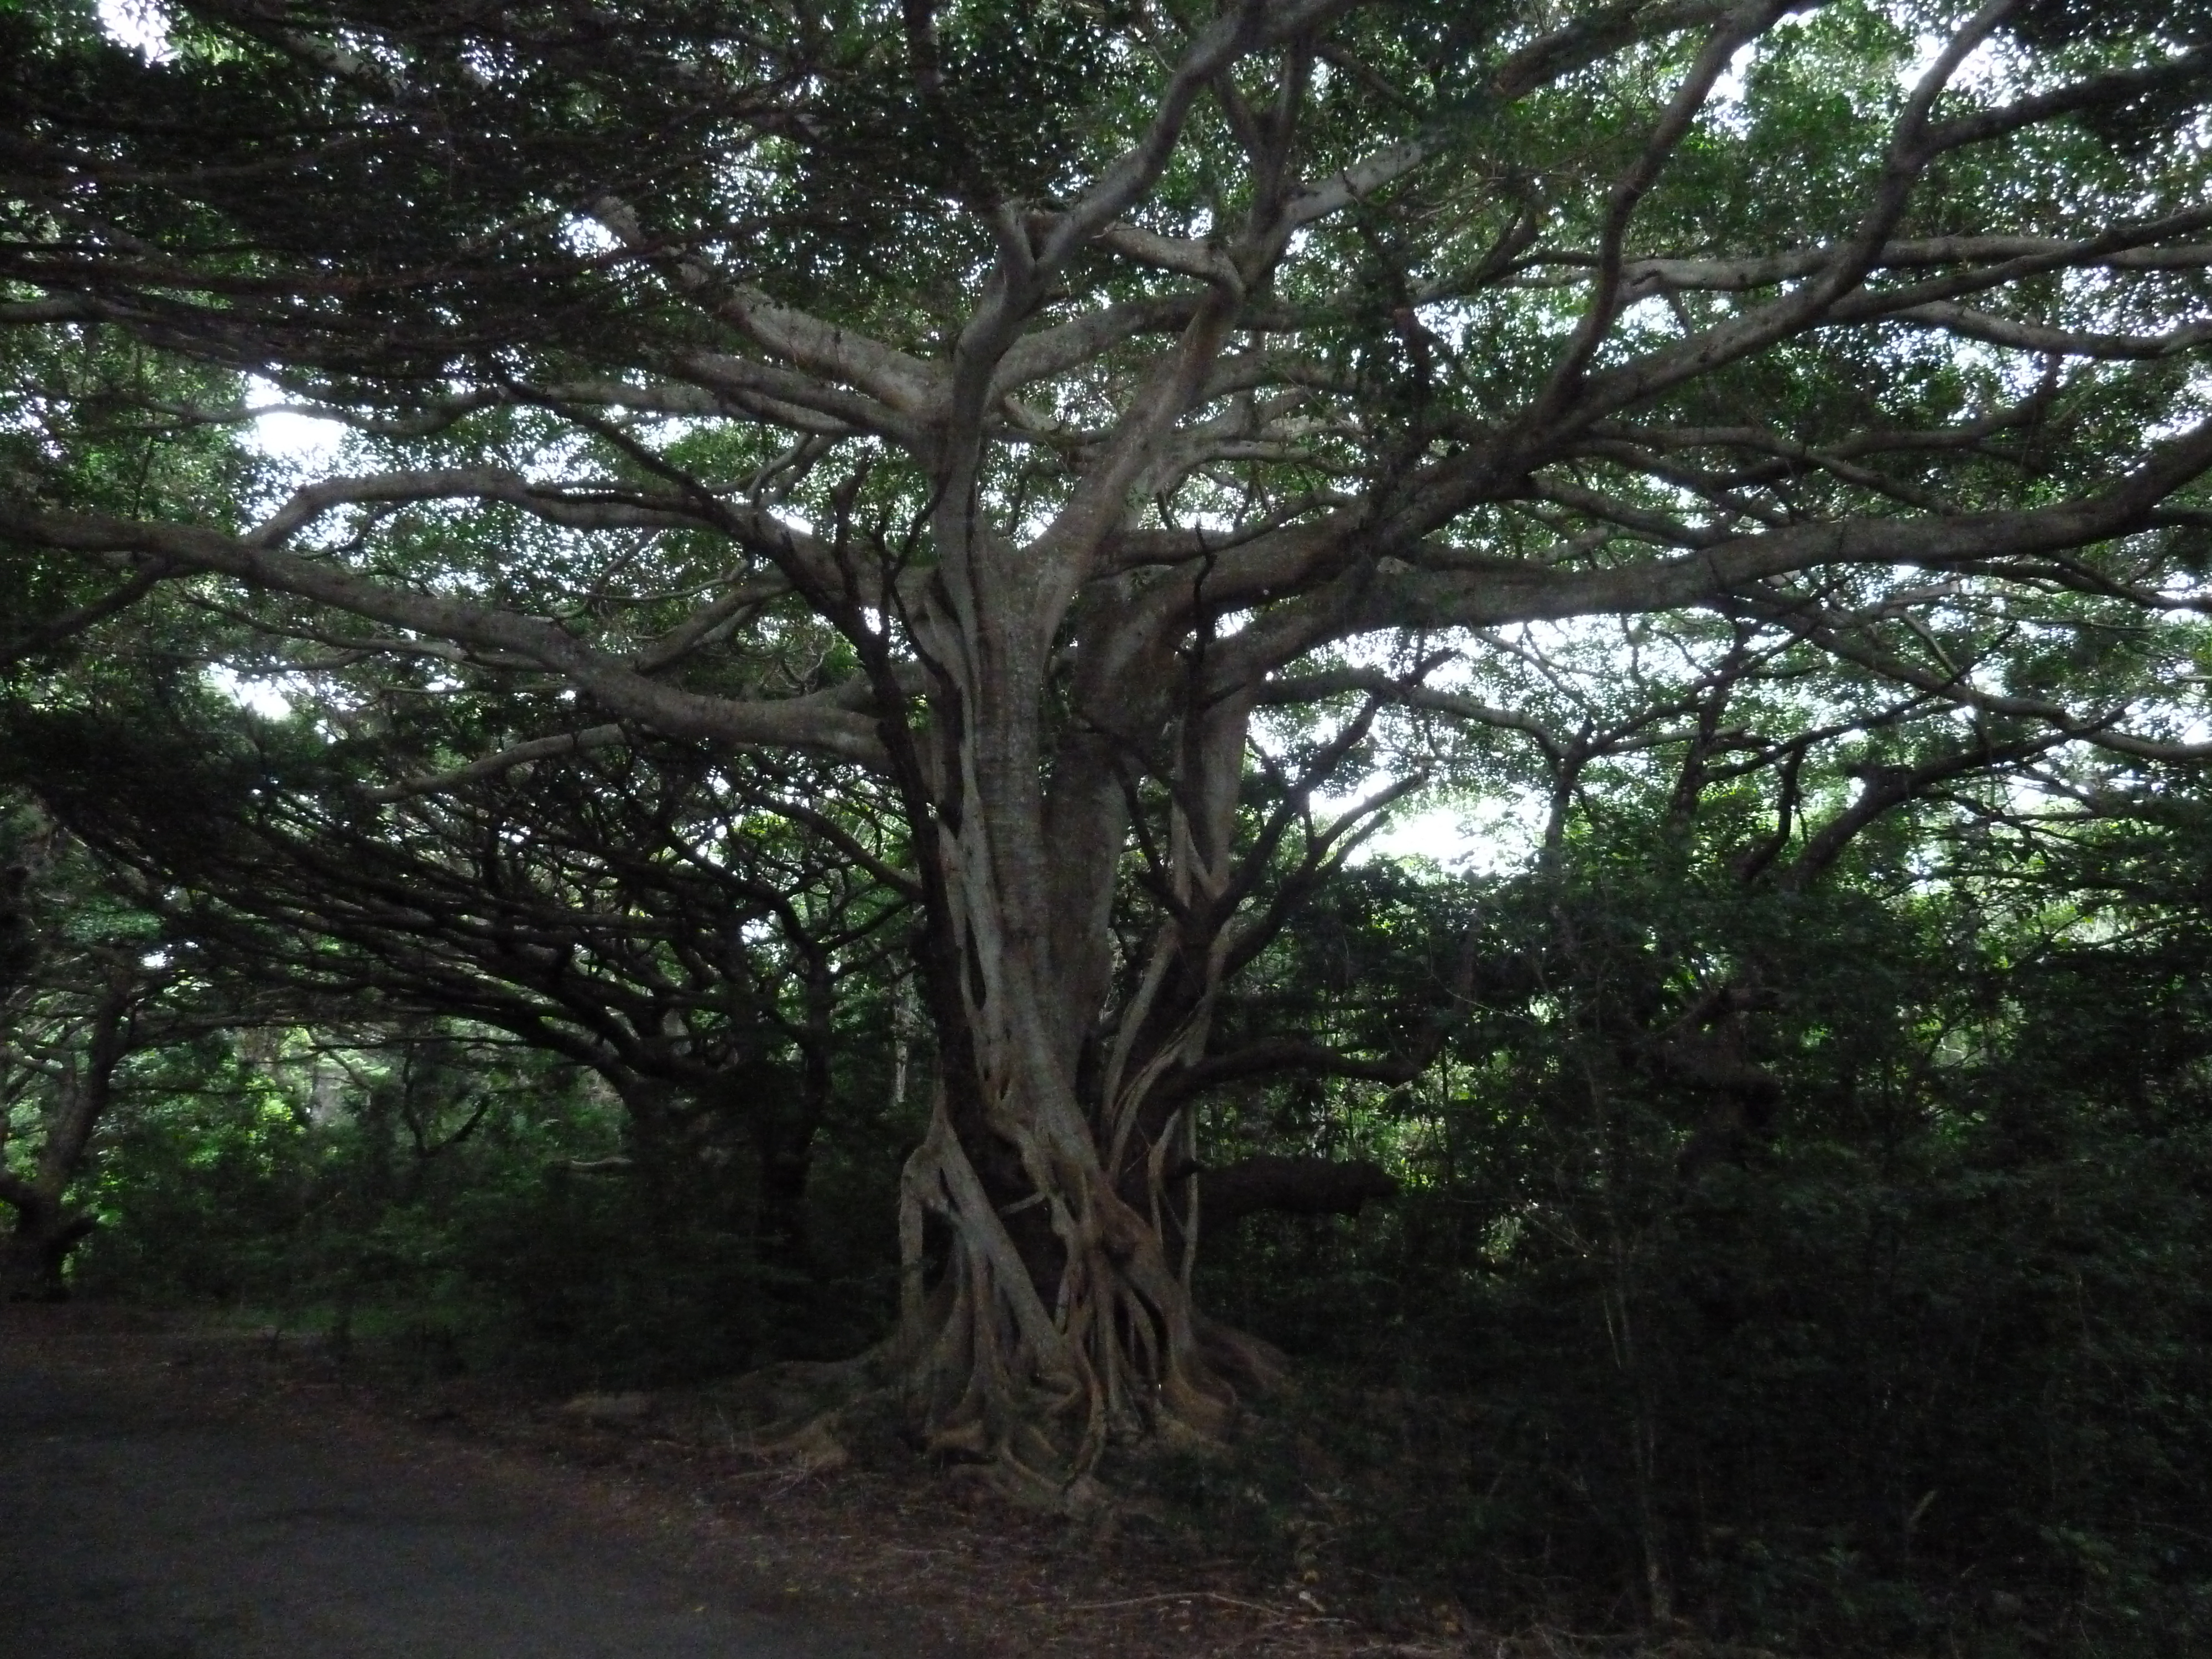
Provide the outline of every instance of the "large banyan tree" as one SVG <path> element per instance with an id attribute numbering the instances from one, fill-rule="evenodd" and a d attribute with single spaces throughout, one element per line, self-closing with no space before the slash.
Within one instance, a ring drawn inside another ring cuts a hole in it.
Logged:
<path id="1" fill-rule="evenodd" d="M 0 13 L 0 319 L 18 410 L 1 436 L 0 535 L 13 562 L 106 574 L 113 611 L 151 587 L 258 629 L 256 670 L 314 696 L 381 659 L 439 696 L 519 692 L 558 712 L 518 746 L 453 755 L 454 776 L 477 777 L 653 734 L 873 774 L 896 835 L 814 824 L 892 885 L 920 916 L 918 975 L 939 1073 L 931 1130 L 906 1170 L 902 1328 L 885 1352 L 920 1425 L 941 1446 L 1064 1478 L 1118 1437 L 1225 1421 L 1266 1355 L 1193 1305 L 1192 1250 L 1206 1216 L 1194 1118 L 1206 1090 L 1274 1068 L 1405 1078 L 1437 1034 L 1409 1021 L 1400 1052 L 1346 1055 L 1293 1034 L 1221 1042 L 1212 1018 L 1224 988 L 1411 776 L 1329 812 L 1392 719 L 1522 729 L 1561 764 L 1619 709 L 1559 728 L 1483 694 L 1593 618 L 1682 618 L 1723 692 L 1757 662 L 1855 678 L 1891 698 L 1801 730 L 1744 737 L 1724 696 L 1691 698 L 1686 737 L 1742 776 L 1765 769 L 1772 838 L 1844 827 L 1978 770 L 2093 799 L 2119 772 L 2198 759 L 2212 12 L 2149 0 L 167 0 L 102 20 L 86 0 L 46 0 Z M 346 446 L 213 514 L 135 487 L 126 459 L 279 404 L 349 430 Z M 1860 796 L 1804 766 L 1814 736 L 1911 743 L 1855 759 Z"/>

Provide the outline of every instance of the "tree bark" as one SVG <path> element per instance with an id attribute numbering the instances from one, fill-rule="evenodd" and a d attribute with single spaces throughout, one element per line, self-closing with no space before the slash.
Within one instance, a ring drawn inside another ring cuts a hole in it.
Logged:
<path id="1" fill-rule="evenodd" d="M 15 1223 L 0 1245 L 0 1301 L 63 1301 L 70 1295 L 65 1270 L 68 1255 L 97 1225 L 91 1216 L 72 1212 L 30 1184 L 10 1178 L 0 1179 L 0 1198 L 15 1207 Z"/>
<path id="2" fill-rule="evenodd" d="M 9 1299 L 62 1300 L 69 1294 L 65 1270 L 68 1255 L 97 1225 L 94 1217 L 68 1206 L 64 1195 L 81 1169 L 94 1132 L 112 1101 L 114 1074 L 131 1049 L 133 988 L 120 975 L 105 988 L 93 1009 L 83 1052 L 74 1057 L 58 1085 L 62 1095 L 28 1177 L 0 1170 L 0 1200 L 15 1209 L 15 1222 L 0 1253 L 0 1296 Z"/>
<path id="3" fill-rule="evenodd" d="M 697 1199 L 707 1167 L 732 1149 L 728 1137 L 741 1136 L 752 1158 L 753 1180 L 750 1194 L 732 1186 L 727 1176 L 714 1178 L 714 1202 L 749 1231 L 755 1261 L 767 1272 L 769 1294 L 787 1298 L 803 1291 L 811 1258 L 807 1210 L 815 1143 L 836 1089 L 826 1042 L 814 1042 L 811 1034 L 797 1073 L 778 1065 L 737 1065 L 702 1082 L 686 1085 L 618 1069 L 609 1075 L 628 1113 L 632 1154 L 619 1165 L 661 1188 L 663 1204 L 678 1206 Z"/>
<path id="4" fill-rule="evenodd" d="M 31 927 L 28 897 L 29 871 L 24 866 L 12 865 L 0 869 L 0 996 L 5 996 L 29 971 L 38 955 Z"/>
<path id="5" fill-rule="evenodd" d="M 953 592 L 924 638 L 941 678 L 930 707 L 935 746 L 906 780 L 926 857 L 924 989 L 937 1031 L 940 1067 L 928 1135 L 903 1172 L 902 1321 L 895 1350 L 911 1406 L 929 1444 L 1064 1492 L 1096 1466 L 1109 1443 L 1174 1425 L 1210 1437 L 1228 1426 L 1245 1384 L 1274 1375 L 1273 1356 L 1199 1317 L 1189 1289 L 1198 1226 L 1197 1188 L 1181 1177 L 1194 1152 L 1190 1111 L 1158 1085 L 1203 1055 L 1224 964 L 1228 871 L 1250 700 L 1235 700 L 1179 718 L 1171 705 L 1149 711 L 1174 734 L 1176 803 L 1164 855 L 1175 900 L 1133 995 L 1115 1007 L 1107 910 L 1130 823 L 1109 746 L 1081 735 L 1047 753 L 1044 629 L 1023 592 L 1036 568 L 998 568 L 980 526 L 956 521 L 939 531 L 963 540 L 989 578 Z M 934 1269 L 925 1251 L 933 1218 L 950 1244 Z"/>

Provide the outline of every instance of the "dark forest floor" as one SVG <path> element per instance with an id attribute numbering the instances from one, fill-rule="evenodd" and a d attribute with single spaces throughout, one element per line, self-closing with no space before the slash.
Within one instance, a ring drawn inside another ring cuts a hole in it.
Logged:
<path id="1" fill-rule="evenodd" d="M 84 1305 L 0 1309 L 0 1474 L 10 1498 L 0 1530 L 0 1650 L 61 1659 L 240 1659 L 264 1652 L 490 1659 L 507 1654 L 806 1659 L 848 1655 L 1068 1659 L 1380 1656 L 1576 1659 L 1622 1649 L 1539 1629 L 1510 1634 L 1471 1630 L 1449 1605 L 1400 1613 L 1387 1627 L 1346 1613 L 1329 1584 L 1273 1581 L 1233 1545 L 1125 1516 L 1119 1525 L 1077 1524 L 1013 1509 L 981 1483 L 907 1460 L 794 1446 L 772 1456 L 747 1452 L 710 1390 L 550 1400 L 484 1379 L 426 1380 L 364 1352 L 340 1364 L 325 1349 L 203 1319 Z M 1636 1650 L 1717 1657 L 1723 1650 L 1686 1642 Z"/>

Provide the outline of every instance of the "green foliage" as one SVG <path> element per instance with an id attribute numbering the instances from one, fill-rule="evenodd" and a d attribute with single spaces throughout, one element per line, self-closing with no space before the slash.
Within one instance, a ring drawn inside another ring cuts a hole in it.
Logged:
<path id="1" fill-rule="evenodd" d="M 817 1194 L 818 1276 L 761 1261 L 749 1212 L 755 1173 L 722 1160 L 635 1160 L 619 1108 L 568 1070 L 480 1040 L 418 1031 L 384 1048 L 306 1052 L 303 1037 L 164 1056 L 163 1068 L 137 1079 L 142 1103 L 109 1137 L 82 1186 L 102 1224 L 75 1263 L 75 1286 L 83 1293 L 244 1306 L 283 1328 L 325 1336 L 340 1352 L 362 1341 L 434 1371 L 499 1371 L 552 1388 L 648 1385 L 722 1375 L 776 1358 L 841 1353 L 863 1343 L 883 1317 L 890 1283 L 872 1236 L 857 1253 L 847 1236 L 887 1213 L 880 1158 L 845 1160 Z"/>
<path id="2" fill-rule="evenodd" d="M 1280 1090 L 1268 1109 L 1275 1135 L 1353 1131 L 1396 1162 L 1408 1188 L 1395 1205 L 1353 1221 L 1253 1220 L 1205 1266 L 1209 1301 L 1286 1346 L 1316 1379 L 1260 1439 L 1253 1467 L 1182 1494 L 1277 1541 L 1325 1535 L 1327 1571 L 1374 1574 L 1508 1623 L 1535 1614 L 1587 1630 L 1672 1615 L 1711 1635 L 1792 1652 L 2162 1653 L 2212 1639 L 2212 1542 L 2192 1520 L 2212 1443 L 2212 969 L 2191 903 L 2202 831 L 2136 830 L 2059 853 L 1999 857 L 1948 883 L 1882 883 L 1875 859 L 1826 890 L 1791 894 L 1699 874 L 1664 827 L 1631 817 L 1582 836 L 1559 872 L 1501 883 L 1480 897 L 1488 943 L 1519 968 L 1496 975 L 1431 1079 L 1388 1097 Z M 1773 996 L 1748 1048 L 1783 1084 L 1773 1120 L 1708 1161 L 1687 1156 L 1710 1130 L 1713 1091 L 1641 1058 L 1705 987 L 1753 966 Z"/>

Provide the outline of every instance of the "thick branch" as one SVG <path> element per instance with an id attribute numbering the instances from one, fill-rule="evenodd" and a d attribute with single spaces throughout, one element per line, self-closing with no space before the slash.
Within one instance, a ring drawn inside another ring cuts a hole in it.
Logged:
<path id="1" fill-rule="evenodd" d="M 614 714 L 675 736 L 732 744 L 809 750 L 872 766 L 881 764 L 882 750 L 873 722 L 820 697 L 772 702 L 744 702 L 690 693 L 642 675 L 552 624 L 510 612 L 404 590 L 365 578 L 330 562 L 303 557 L 197 526 L 47 513 L 0 501 L 0 533 L 30 544 L 83 553 L 137 552 L 264 586 L 367 618 L 454 641 L 514 653 L 565 678 Z"/>

